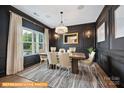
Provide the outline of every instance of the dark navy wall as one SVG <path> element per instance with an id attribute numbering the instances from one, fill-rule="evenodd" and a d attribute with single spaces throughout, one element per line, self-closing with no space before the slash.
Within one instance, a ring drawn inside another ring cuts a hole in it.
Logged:
<path id="1" fill-rule="evenodd" d="M 76 51 L 79 52 L 84 52 L 86 50 L 88 49 L 86 48 L 93 47 L 95 48 L 95 23 L 88 23 L 90 24 L 85 24 L 70 26 L 68 26 L 68 31 L 69 29 L 68 33 L 76 33 L 74 32 L 78 33 L 78 42 L 79 40 L 78 44 L 64 44 L 63 41 L 63 35 L 60 35 L 60 38 L 56 39 L 55 39 L 54 35 L 55 33 L 55 29 L 52 29 L 50 35 L 50 47 L 55 46 L 57 47 L 57 51 L 61 48 L 65 48 L 66 50 L 70 47 L 76 47 Z M 86 33 L 88 31 L 92 32 L 91 33 L 91 37 L 89 38 L 87 38 Z"/>
<path id="2" fill-rule="evenodd" d="M 10 10 L 28 19 L 33 21 L 34 22 L 38 24 L 38 25 L 32 23 L 24 19 L 23 20 L 23 26 L 36 30 L 41 32 L 45 32 L 44 31 L 45 26 L 46 28 L 50 28 L 48 27 L 36 20 L 20 11 L 11 6 L 7 5 L 2 6 L 1 4 L 0 6 L 0 77 L 3 76 L 7 75 L 6 74 L 6 66 L 7 50 L 8 35 L 9 29 L 9 24 L 10 14 L 9 10 Z M 37 63 L 40 62 L 40 58 L 39 55 L 35 54 L 37 55 L 33 55 L 24 57 L 24 67 L 27 67 Z M 41 26 L 38 26 L 39 25 Z"/>
<path id="3" fill-rule="evenodd" d="M 9 14 L 7 10 L 8 9 L 3 9 L 5 8 L 0 6 L 0 76 L 4 76 L 6 71 L 6 58 L 7 52 L 6 54 L 7 50 L 6 52 L 7 46 L 8 37 L 8 33 L 9 27 L 8 29 L 9 25 Z"/>
<path id="4" fill-rule="evenodd" d="M 105 23 L 105 34 L 106 40 L 102 42 L 96 43 L 97 53 L 97 61 L 99 64 L 110 77 L 118 77 L 119 79 L 119 83 L 118 87 L 124 87 L 124 39 L 123 37 L 118 39 L 113 38 L 116 36 L 114 36 L 115 30 L 115 26 L 114 21 L 115 23 L 114 15 L 114 11 L 120 6 L 116 6 L 112 5 L 114 6 L 105 6 L 102 12 L 96 22 L 96 30 L 104 21 Z"/>

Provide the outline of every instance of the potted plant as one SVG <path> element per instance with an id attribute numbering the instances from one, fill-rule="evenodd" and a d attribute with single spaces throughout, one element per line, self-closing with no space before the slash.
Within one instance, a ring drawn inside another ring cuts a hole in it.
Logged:
<path id="1" fill-rule="evenodd" d="M 94 51 L 96 50 L 92 47 L 88 48 L 87 47 L 87 51 L 91 54 L 92 51 Z"/>

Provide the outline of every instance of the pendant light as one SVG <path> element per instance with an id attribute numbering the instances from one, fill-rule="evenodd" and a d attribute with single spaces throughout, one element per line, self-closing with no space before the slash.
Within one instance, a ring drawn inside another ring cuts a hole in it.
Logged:
<path id="1" fill-rule="evenodd" d="M 64 34 L 68 32 L 68 28 L 65 26 L 64 25 L 62 19 L 63 15 L 62 17 L 63 13 L 64 12 L 60 12 L 61 18 L 61 22 L 59 26 L 55 28 L 55 32 L 58 34 Z"/>

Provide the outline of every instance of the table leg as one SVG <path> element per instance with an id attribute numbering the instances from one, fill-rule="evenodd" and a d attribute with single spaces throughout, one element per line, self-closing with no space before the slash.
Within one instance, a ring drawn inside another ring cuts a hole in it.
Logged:
<path id="1" fill-rule="evenodd" d="M 78 64 L 78 60 L 72 59 L 72 73 L 77 74 L 79 73 Z"/>

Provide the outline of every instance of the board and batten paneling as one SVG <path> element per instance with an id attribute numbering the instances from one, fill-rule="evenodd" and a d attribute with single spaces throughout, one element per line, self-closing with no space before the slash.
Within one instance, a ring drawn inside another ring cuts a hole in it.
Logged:
<path id="1" fill-rule="evenodd" d="M 119 38 L 115 38 L 115 31 L 116 27 L 115 22 L 115 11 L 121 6 L 110 5 L 112 6 L 105 6 L 103 10 L 98 18 L 96 22 L 96 29 L 98 29 L 99 25 L 101 25 L 104 21 L 105 23 L 105 41 L 101 42 L 96 42 L 97 57 L 97 61 L 98 63 L 103 69 L 111 78 L 113 80 L 115 79 L 113 78 L 118 78 L 119 83 L 115 82 L 116 83 L 118 87 L 124 87 L 124 37 Z"/>
<path id="2" fill-rule="evenodd" d="M 85 24 L 70 26 L 68 26 L 68 33 L 78 33 L 78 44 L 64 44 L 63 41 L 63 35 L 59 35 L 61 36 L 57 39 L 56 40 L 54 36 L 55 34 L 55 29 L 52 29 L 50 32 L 50 47 L 57 47 L 57 51 L 61 48 L 63 48 L 67 50 L 68 49 L 70 48 L 68 47 L 76 47 L 76 51 L 78 52 L 82 52 L 86 50 L 86 49 L 90 47 L 94 47 L 95 49 L 95 23 L 88 23 L 90 24 Z M 89 32 L 90 30 L 91 35 L 89 39 L 86 34 L 88 30 Z"/>

